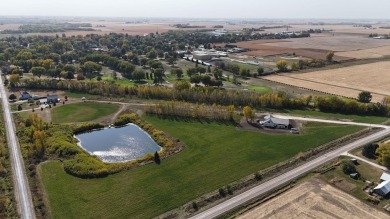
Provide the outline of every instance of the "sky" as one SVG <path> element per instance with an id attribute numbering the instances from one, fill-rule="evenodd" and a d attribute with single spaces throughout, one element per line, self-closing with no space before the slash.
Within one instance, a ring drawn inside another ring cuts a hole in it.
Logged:
<path id="1" fill-rule="evenodd" d="M 284 18 L 307 19 L 313 18 L 318 19 L 390 19 L 390 0 L 1 0 L 0 5 L 0 16 L 17 16 L 21 15 L 32 16 L 66 16 L 121 17 L 172 17 L 195 18 L 259 18 L 280 19 Z"/>

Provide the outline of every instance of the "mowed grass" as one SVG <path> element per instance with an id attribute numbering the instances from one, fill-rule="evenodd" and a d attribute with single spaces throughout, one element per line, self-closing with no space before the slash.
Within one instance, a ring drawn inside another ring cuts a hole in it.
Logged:
<path id="1" fill-rule="evenodd" d="M 52 123 L 61 123 L 82 122 L 91 121 L 99 118 L 113 114 L 119 110 L 119 105 L 115 104 L 102 103 L 92 102 L 78 102 L 80 103 L 66 104 L 61 106 L 55 107 L 52 111 Z"/>
<path id="2" fill-rule="evenodd" d="M 248 86 L 248 90 L 250 90 L 260 93 L 267 93 L 272 92 L 272 88 L 264 86 Z"/>
<path id="3" fill-rule="evenodd" d="M 65 173 L 59 161 L 46 162 L 40 165 L 40 172 L 50 203 L 53 218 L 150 218 L 180 206 L 208 192 L 215 190 L 241 178 L 290 158 L 297 154 L 345 135 L 358 131 L 361 127 L 328 125 L 317 123 L 309 123 L 302 135 L 269 135 L 258 132 L 244 131 L 238 131 L 233 125 L 192 121 L 161 119 L 150 116 L 144 116 L 145 119 L 156 127 L 183 141 L 186 145 L 183 151 L 162 161 L 161 165 L 151 164 L 126 171 L 99 179 L 82 179 L 74 177 Z"/>

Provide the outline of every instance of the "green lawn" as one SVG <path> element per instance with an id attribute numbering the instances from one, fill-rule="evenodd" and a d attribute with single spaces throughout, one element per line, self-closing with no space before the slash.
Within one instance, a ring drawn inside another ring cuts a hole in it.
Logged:
<path id="1" fill-rule="evenodd" d="M 375 116 L 369 116 L 351 115 L 335 113 L 328 113 L 319 111 L 307 110 L 285 110 L 287 111 L 283 111 L 283 113 L 287 113 L 293 115 L 309 116 L 314 117 L 339 120 L 337 119 L 346 119 L 351 120 L 355 122 L 368 123 L 375 123 L 377 124 L 382 123 L 388 120 L 390 118 L 385 117 Z"/>
<path id="2" fill-rule="evenodd" d="M 52 111 L 52 123 L 62 123 L 81 122 L 85 122 L 94 120 L 108 115 L 113 114 L 119 110 L 119 105 L 115 104 L 102 103 L 90 102 L 79 102 L 81 103 L 68 104 L 56 107 Z"/>
<path id="3" fill-rule="evenodd" d="M 267 135 L 259 132 L 239 131 L 232 125 L 192 121 L 184 121 L 164 120 L 154 117 L 144 116 L 145 119 L 156 127 L 183 141 L 187 145 L 183 151 L 162 161 L 161 165 L 151 164 L 99 179 L 81 179 L 66 174 L 59 161 L 47 162 L 40 165 L 42 180 L 48 194 L 52 211 L 53 218 L 151 218 L 169 210 L 173 209 L 206 193 L 219 188 L 250 174 L 292 157 L 298 153 L 312 148 L 361 129 L 360 127 L 327 125 L 316 123 L 309 123 L 310 128 L 306 129 L 302 135 Z"/>
<path id="4" fill-rule="evenodd" d="M 272 92 L 272 88 L 264 86 L 248 86 L 247 89 L 250 90 L 255 91 L 259 93 L 267 93 Z"/>
<path id="5" fill-rule="evenodd" d="M 246 64 L 238 62 L 230 62 L 231 64 L 235 64 L 239 66 L 241 70 L 242 69 L 257 70 L 259 66 L 248 64 Z"/>

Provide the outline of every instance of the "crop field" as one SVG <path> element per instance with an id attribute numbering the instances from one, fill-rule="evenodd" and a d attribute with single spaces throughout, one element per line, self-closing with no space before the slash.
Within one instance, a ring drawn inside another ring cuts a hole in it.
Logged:
<path id="1" fill-rule="evenodd" d="M 377 58 L 381 58 L 385 56 L 390 56 L 390 46 L 381 46 L 383 47 L 379 47 L 367 49 L 358 50 L 342 52 L 338 52 L 334 53 L 338 56 L 340 56 L 358 59 L 364 59 Z"/>
<path id="2" fill-rule="evenodd" d="M 318 179 L 312 179 L 304 183 L 269 201 L 249 211 L 238 217 L 239 219 L 260 218 L 271 218 L 275 219 L 292 218 L 300 218 L 304 219 L 313 218 L 346 218 L 367 219 L 365 218 L 380 219 L 389 218 L 388 215 L 364 203 L 350 195 L 333 187 Z"/>
<path id="3" fill-rule="evenodd" d="M 345 35 L 332 35 L 329 34 L 325 35 L 314 35 L 309 38 L 300 38 L 281 40 L 260 40 L 241 42 L 237 43 L 238 46 L 249 49 L 250 51 L 243 54 L 254 56 L 269 56 L 281 54 L 290 54 L 295 53 L 296 55 L 311 58 L 325 59 L 326 53 L 329 51 L 337 51 L 333 60 L 341 61 L 360 57 L 364 58 L 368 56 L 372 53 L 379 53 L 373 57 L 380 57 L 389 53 L 386 47 L 390 45 L 390 40 L 379 40 L 361 36 Z"/>
<path id="4" fill-rule="evenodd" d="M 272 56 L 282 54 L 291 54 L 295 53 L 295 55 L 309 58 L 313 58 L 324 59 L 328 51 L 328 50 L 319 49 L 311 48 L 293 48 L 285 46 L 276 46 L 272 44 L 287 43 L 292 39 L 282 41 L 280 40 L 275 40 L 275 43 L 266 43 L 268 42 L 273 42 L 269 40 L 258 40 L 241 42 L 237 43 L 238 46 L 244 48 L 251 50 L 243 53 L 244 55 L 255 56 Z M 349 59 L 351 58 L 348 58 L 335 55 L 334 59 L 338 61 Z M 303 39 L 308 39 L 307 37 Z"/>
<path id="5" fill-rule="evenodd" d="M 265 44 L 269 46 L 274 46 L 292 48 L 307 48 L 323 50 L 332 51 L 348 51 L 362 49 L 367 49 L 377 47 L 390 45 L 390 40 L 381 40 L 360 36 L 355 36 L 337 35 L 333 36 L 329 35 L 327 36 L 315 36 L 307 38 L 298 38 L 290 39 L 286 41 L 282 41 L 270 43 Z"/>
<path id="6" fill-rule="evenodd" d="M 65 173 L 60 162 L 55 161 L 42 164 L 40 168 L 43 183 L 47 193 L 53 218 L 150 218 L 180 206 L 206 193 L 217 189 L 243 177 L 292 157 L 297 154 L 345 135 L 361 130 L 360 127 L 351 126 L 347 127 L 314 123 L 308 123 L 303 135 L 269 135 L 258 132 L 246 131 L 240 131 L 230 124 L 225 124 L 191 121 L 160 119 L 156 117 L 145 116 L 142 117 L 159 129 L 184 142 L 186 146 L 183 152 L 163 160 L 161 165 L 152 164 L 140 167 L 99 179 L 82 179 L 74 177 Z"/>
<path id="7" fill-rule="evenodd" d="M 51 113 L 52 115 L 52 123 L 64 123 L 83 122 L 95 120 L 113 114 L 119 110 L 119 105 L 115 104 L 100 103 L 90 102 L 80 102 L 78 103 L 68 104 L 54 108 Z"/>
<path id="8" fill-rule="evenodd" d="M 373 95 L 373 102 L 381 102 L 384 96 L 390 96 L 390 77 L 388 77 L 388 69 L 390 69 L 390 62 L 386 61 L 387 62 L 378 62 L 335 69 L 316 71 L 307 73 L 270 75 L 263 78 L 270 80 L 284 83 L 328 93 L 354 98 L 362 91 L 370 91 Z"/>

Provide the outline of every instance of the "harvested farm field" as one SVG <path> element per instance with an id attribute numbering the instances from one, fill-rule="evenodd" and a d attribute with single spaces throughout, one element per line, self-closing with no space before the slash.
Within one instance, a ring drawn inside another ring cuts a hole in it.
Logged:
<path id="1" fill-rule="evenodd" d="M 237 218 L 242 219 L 263 218 L 272 219 L 297 218 L 301 219 L 312 218 L 346 218 L 365 219 L 369 218 L 374 219 L 381 219 L 390 218 L 390 216 L 378 210 L 367 205 L 350 195 L 329 185 L 318 179 L 312 179 L 263 204 L 245 213 Z"/>
<path id="2" fill-rule="evenodd" d="M 388 77 L 388 69 L 390 69 L 390 61 L 384 61 L 373 63 L 353 66 L 335 69 L 324 70 L 305 73 L 289 73 L 266 76 L 265 79 L 291 85 L 295 86 L 319 91 L 336 95 L 354 98 L 362 91 L 368 91 L 372 93 L 373 97 L 372 102 L 380 102 L 386 96 L 390 96 L 390 77 Z"/>
<path id="3" fill-rule="evenodd" d="M 334 35 L 314 35 L 308 38 L 297 38 L 282 40 L 259 40 L 240 42 L 236 44 L 240 47 L 251 50 L 243 54 L 254 56 L 268 56 L 288 53 L 289 54 L 295 53 L 296 55 L 311 58 L 315 58 L 324 59 L 328 51 L 337 51 L 333 60 L 340 61 L 346 60 L 363 57 L 361 58 L 372 57 L 369 55 L 379 53 L 373 57 L 377 58 L 389 54 L 388 46 L 390 46 L 390 40 L 384 40 L 372 39 L 364 36 L 344 35 Z"/>
<path id="4" fill-rule="evenodd" d="M 282 54 L 291 54 L 295 53 L 298 57 L 299 56 L 310 58 L 325 59 L 328 50 L 319 49 L 311 48 L 294 48 L 278 46 L 272 46 L 271 40 L 256 40 L 254 41 L 237 42 L 237 46 L 250 50 L 241 54 L 252 56 L 257 56 L 261 57 L 268 56 L 272 56 Z M 339 61 L 348 60 L 352 58 L 335 55 L 334 60 Z M 290 42 L 289 40 L 275 40 L 274 43 L 279 43 Z"/>
<path id="5" fill-rule="evenodd" d="M 281 42 L 267 43 L 266 45 L 270 46 L 274 46 L 292 48 L 308 48 L 324 50 L 331 51 L 347 51 L 363 49 L 368 49 L 376 47 L 386 46 L 390 45 L 390 40 L 379 40 L 361 36 L 339 35 L 317 36 L 313 36 L 308 38 L 294 38 L 287 41 Z"/>
<path id="6" fill-rule="evenodd" d="M 334 53 L 338 56 L 348 57 L 350 58 L 361 59 L 380 58 L 384 57 L 385 56 L 390 56 L 390 46 L 384 46 L 380 47 L 368 49 L 365 49 L 352 51 L 340 52 Z"/>

